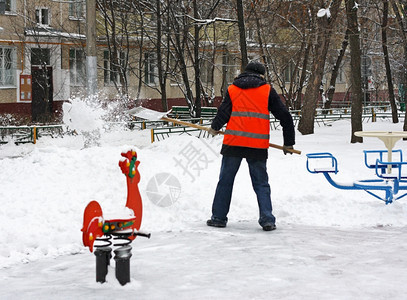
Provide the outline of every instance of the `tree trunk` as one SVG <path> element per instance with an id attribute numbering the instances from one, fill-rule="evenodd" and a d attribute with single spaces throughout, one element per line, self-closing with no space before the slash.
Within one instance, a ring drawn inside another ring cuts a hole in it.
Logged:
<path id="1" fill-rule="evenodd" d="M 140 36 L 138 48 L 139 49 L 138 62 L 138 71 L 137 78 L 138 76 L 138 81 L 136 84 L 137 90 L 136 95 L 136 99 L 140 99 L 141 89 L 143 85 L 143 79 L 142 81 L 143 75 L 143 53 L 145 36 L 144 34 L 144 30 L 140 30 Z M 144 19 L 142 14 L 140 13 L 139 17 L 140 23 L 140 28 L 144 28 Z"/>
<path id="2" fill-rule="evenodd" d="M 340 66 L 349 43 L 349 38 L 348 29 L 345 34 L 344 40 L 343 40 L 341 49 L 338 56 L 331 74 L 330 83 L 327 92 L 327 100 L 324 107 L 325 109 L 329 109 L 331 106 L 333 98 L 335 91 L 336 81 L 339 74 Z"/>
<path id="3" fill-rule="evenodd" d="M 406 1 L 399 1 L 391 0 L 393 10 L 396 16 L 396 19 L 400 29 L 400 35 L 402 39 L 403 43 L 404 56 L 403 73 L 401 87 L 402 85 L 402 91 L 399 98 L 403 99 L 406 105 L 407 75 L 407 36 L 406 32 L 407 30 L 406 26 L 403 22 L 407 16 L 407 5 Z M 405 115 L 403 129 L 405 131 L 407 131 L 407 108 L 405 111 Z M 400 13 L 399 7 L 402 11 Z"/>
<path id="4" fill-rule="evenodd" d="M 387 81 L 388 86 L 389 100 L 391 105 L 392 113 L 392 119 L 393 123 L 398 123 L 398 117 L 397 108 L 395 100 L 394 87 L 393 89 L 392 74 L 389 59 L 387 43 L 387 35 L 388 13 L 388 0 L 383 0 L 383 13 L 382 28 L 381 32 L 382 36 L 382 46 L 383 50 Z"/>
<path id="5" fill-rule="evenodd" d="M 194 60 L 195 82 L 195 101 L 194 110 L 195 114 L 194 117 L 199 118 L 201 117 L 201 95 L 200 72 L 199 49 L 199 41 L 200 39 L 199 34 L 200 30 L 200 26 L 195 22 L 194 29 Z M 193 4 L 194 16 L 195 20 L 199 19 L 198 9 L 196 0 L 193 0 Z"/>
<path id="6" fill-rule="evenodd" d="M 351 59 L 350 65 L 352 66 L 351 75 L 350 73 L 351 83 L 352 102 L 351 105 L 351 143 L 363 142 L 363 138 L 354 136 L 354 132 L 362 130 L 362 107 L 363 99 L 361 75 L 361 55 L 359 31 L 357 15 L 357 7 L 354 0 L 346 0 L 346 11 L 349 33 L 349 40 Z"/>
<path id="7" fill-rule="evenodd" d="M 314 133 L 314 125 L 315 113 L 319 94 L 319 90 L 322 80 L 326 58 L 329 47 L 331 34 L 332 34 L 332 28 L 336 20 L 341 2 L 340 0 L 334 0 L 330 9 L 331 17 L 326 16 L 319 17 L 317 21 L 319 30 L 315 47 L 315 53 L 308 86 L 305 92 L 304 99 L 304 103 L 301 112 L 301 118 L 298 125 L 298 130 L 304 135 Z"/>
<path id="8" fill-rule="evenodd" d="M 161 44 L 162 36 L 162 30 L 161 7 L 161 0 L 157 0 L 156 2 L 156 6 L 157 28 L 157 40 L 156 45 L 157 59 L 158 77 L 161 93 L 161 98 L 162 108 L 163 112 L 168 111 L 168 106 L 166 92 L 166 78 L 163 71 L 162 58 Z"/>
<path id="9" fill-rule="evenodd" d="M 183 80 L 184 87 L 182 90 L 186 99 L 186 102 L 191 112 L 193 111 L 193 95 L 190 84 L 187 70 L 187 66 L 184 54 L 186 53 L 185 41 L 181 40 L 181 36 L 185 38 L 188 37 L 190 28 L 185 23 L 185 17 L 179 21 L 180 18 L 177 17 L 173 6 L 169 6 L 168 9 L 170 10 L 171 18 L 171 22 L 173 27 L 173 31 L 178 34 L 174 34 L 174 40 L 171 39 L 172 47 L 173 45 L 177 60 L 179 64 L 180 73 Z M 183 22 L 181 28 L 179 22 Z"/>
<path id="10" fill-rule="evenodd" d="M 237 0 L 237 11 L 238 21 L 239 35 L 239 39 L 241 55 L 242 62 L 241 63 L 241 70 L 242 72 L 247 65 L 248 63 L 247 49 L 246 42 L 246 30 L 244 22 L 244 16 L 243 5 L 242 0 Z"/>
<path id="11" fill-rule="evenodd" d="M 311 37 L 309 36 L 306 42 L 303 60 L 302 61 L 302 68 L 299 83 L 297 94 L 297 96 L 294 102 L 294 110 L 299 110 L 301 109 L 302 97 L 302 92 L 304 85 L 306 81 L 307 74 L 308 62 L 310 54 L 310 50 L 312 46 Z"/>
<path id="12" fill-rule="evenodd" d="M 407 44 L 405 44 L 404 47 L 404 60 L 405 64 L 403 78 L 403 90 L 402 99 L 404 100 L 405 108 L 405 115 L 404 120 L 403 131 L 407 131 L 407 106 L 406 108 L 407 102 L 407 97 L 406 93 L 407 87 Z M 405 138 L 404 140 L 406 140 Z"/>
<path id="13" fill-rule="evenodd" d="M 403 40 L 404 57 L 403 74 L 403 91 L 402 98 L 404 99 L 405 109 L 405 115 L 403 129 L 405 131 L 407 131 L 407 106 L 406 108 L 407 100 L 407 93 L 406 95 L 407 87 L 407 36 L 406 31 L 407 33 L 407 28 L 406 23 L 401 23 L 399 24 L 404 26 L 402 28 L 403 36 L 402 34 Z M 403 20 L 406 20 L 407 14 L 407 5 L 406 1 L 402 1 L 402 8 Z"/>

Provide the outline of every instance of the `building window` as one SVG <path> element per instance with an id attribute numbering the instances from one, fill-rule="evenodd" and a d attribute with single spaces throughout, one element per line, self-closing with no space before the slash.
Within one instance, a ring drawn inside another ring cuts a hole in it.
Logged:
<path id="1" fill-rule="evenodd" d="M 201 79 L 203 83 L 207 83 L 208 84 L 212 83 L 213 78 L 212 67 L 213 67 L 212 63 L 207 60 L 203 60 L 201 68 Z"/>
<path id="2" fill-rule="evenodd" d="M 255 29 L 251 27 L 247 27 L 246 30 L 246 39 L 249 41 L 255 41 L 256 39 L 256 33 Z"/>
<path id="3" fill-rule="evenodd" d="M 14 48 L 6 47 L 0 47 L 0 86 L 2 87 L 11 86 L 15 86 L 16 63 L 16 52 Z"/>
<path id="4" fill-rule="evenodd" d="M 82 0 L 71 0 L 69 4 L 69 17 L 72 19 L 84 19 L 85 7 L 84 1 Z"/>
<path id="5" fill-rule="evenodd" d="M 178 64 L 177 60 L 174 55 L 170 55 L 169 58 L 169 73 L 170 85 L 173 86 L 178 86 L 177 74 L 179 74 L 178 69 Z"/>
<path id="6" fill-rule="evenodd" d="M 35 16 L 36 22 L 38 25 L 42 25 L 47 26 L 49 25 L 49 9 L 47 8 L 37 8 L 35 11 Z"/>
<path id="7" fill-rule="evenodd" d="M 31 65 L 41 66 L 46 65 L 50 65 L 50 58 L 51 56 L 50 49 L 46 48 L 31 48 Z"/>
<path id="8" fill-rule="evenodd" d="M 156 65 L 156 57 L 154 53 L 145 53 L 145 83 L 148 84 L 156 84 L 156 79 L 157 77 L 155 73 Z"/>
<path id="9" fill-rule="evenodd" d="M 224 74 L 225 78 L 225 83 L 229 85 L 233 82 L 239 68 L 236 64 L 236 57 L 229 53 L 225 53 L 222 58 L 223 60 L 222 73 Z"/>
<path id="10" fill-rule="evenodd" d="M 0 14 L 2 14 L 15 13 L 16 9 L 16 0 L 0 0 Z"/>
<path id="11" fill-rule="evenodd" d="M 105 50 L 104 53 L 104 84 L 107 85 L 113 85 L 116 83 L 121 83 L 120 80 L 120 74 L 121 72 L 125 72 L 124 68 L 125 68 L 126 55 L 125 52 L 119 52 L 118 55 L 118 60 L 119 60 L 116 64 L 111 57 L 109 50 Z"/>
<path id="12" fill-rule="evenodd" d="M 345 74 L 344 70 L 343 65 L 339 68 L 338 72 L 337 83 L 345 83 Z"/>
<path id="13" fill-rule="evenodd" d="M 85 75 L 86 73 L 85 54 L 83 49 L 70 49 L 69 52 L 69 59 L 70 65 L 69 63 L 70 73 L 70 82 L 71 86 L 83 86 L 85 85 L 86 77 Z"/>

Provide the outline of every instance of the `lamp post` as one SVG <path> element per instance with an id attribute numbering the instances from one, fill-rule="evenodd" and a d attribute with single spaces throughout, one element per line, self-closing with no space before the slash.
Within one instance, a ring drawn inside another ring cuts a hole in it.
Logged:
<path id="1" fill-rule="evenodd" d="M 90 97 L 95 96 L 97 92 L 97 62 L 96 39 L 96 0 L 86 0 L 86 63 L 87 85 L 87 96 Z"/>

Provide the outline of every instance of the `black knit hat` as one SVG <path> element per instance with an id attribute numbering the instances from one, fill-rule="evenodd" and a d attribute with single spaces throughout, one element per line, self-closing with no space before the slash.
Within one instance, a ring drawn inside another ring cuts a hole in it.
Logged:
<path id="1" fill-rule="evenodd" d="M 258 74 L 265 75 L 265 66 L 261 63 L 257 61 L 252 61 L 248 63 L 245 69 L 246 72 L 256 73 Z"/>

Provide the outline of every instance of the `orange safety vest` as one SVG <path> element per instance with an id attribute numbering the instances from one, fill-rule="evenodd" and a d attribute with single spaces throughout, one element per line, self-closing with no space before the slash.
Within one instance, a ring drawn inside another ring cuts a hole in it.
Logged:
<path id="1" fill-rule="evenodd" d="M 266 84 L 256 88 L 242 89 L 232 84 L 228 89 L 229 94 L 232 104 L 232 113 L 226 128 L 223 143 L 227 145 L 254 148 L 265 149 L 269 147 L 270 128 L 269 121 L 268 101 L 271 85 Z"/>

